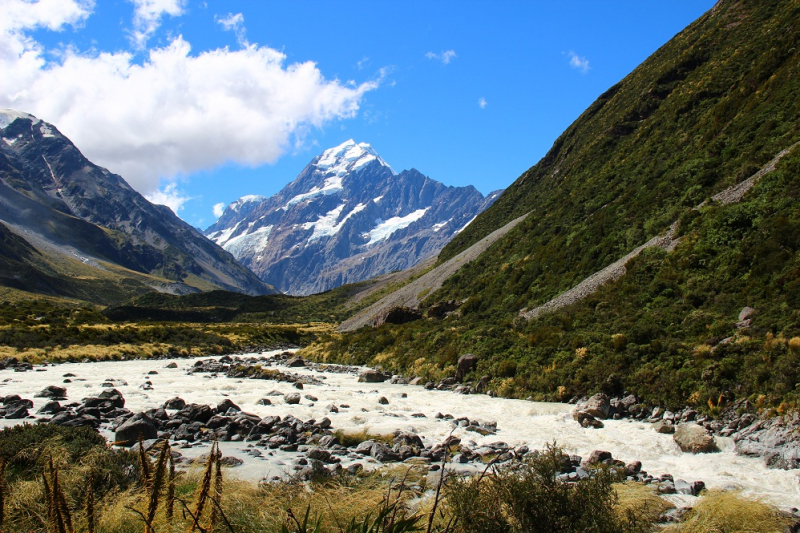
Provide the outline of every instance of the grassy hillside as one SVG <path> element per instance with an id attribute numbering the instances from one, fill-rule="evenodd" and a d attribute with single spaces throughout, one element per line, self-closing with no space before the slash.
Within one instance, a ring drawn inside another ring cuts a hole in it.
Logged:
<path id="1" fill-rule="evenodd" d="M 738 204 L 690 209 L 715 193 L 746 178 L 800 138 L 800 25 L 800 3 L 795 0 L 752 2 L 725 0 L 666 44 L 626 78 L 603 94 L 561 135 L 545 158 L 520 177 L 499 199 L 440 254 L 442 262 L 515 217 L 530 212 L 530 216 L 474 262 L 464 267 L 422 305 L 450 299 L 467 302 L 448 319 L 385 327 L 329 339 L 333 357 L 343 361 L 378 362 L 393 369 L 435 377 L 450 373 L 460 353 L 478 353 L 481 362 L 474 378 L 487 373 L 500 394 L 558 399 L 600 390 L 637 392 L 649 402 L 673 405 L 689 401 L 714 408 L 723 398 L 752 396 L 754 401 L 775 405 L 797 401 L 796 374 L 800 329 L 797 252 L 800 236 L 800 212 L 796 209 L 800 154 L 792 153 Z M 582 302 L 530 322 L 518 318 L 520 309 L 539 306 L 668 228 L 677 219 L 684 239 L 674 252 L 650 251 L 631 262 L 626 276 Z M 736 329 L 738 312 L 748 304 L 759 311 L 750 329 Z"/>

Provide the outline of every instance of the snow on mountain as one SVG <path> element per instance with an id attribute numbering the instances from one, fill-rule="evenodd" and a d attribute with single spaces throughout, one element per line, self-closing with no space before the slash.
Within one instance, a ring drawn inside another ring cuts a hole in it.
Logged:
<path id="1" fill-rule="evenodd" d="M 254 195 L 245 196 L 230 204 L 216 223 L 205 231 L 206 236 L 224 248 L 263 279 L 290 294 L 307 294 L 327 290 L 345 283 L 355 282 L 395 270 L 408 268 L 437 253 L 455 233 L 452 229 L 462 227 L 490 204 L 495 198 L 484 197 L 472 187 L 449 187 L 424 176 L 414 169 L 396 173 L 369 144 L 349 140 L 315 157 L 296 178 L 272 198 Z"/>

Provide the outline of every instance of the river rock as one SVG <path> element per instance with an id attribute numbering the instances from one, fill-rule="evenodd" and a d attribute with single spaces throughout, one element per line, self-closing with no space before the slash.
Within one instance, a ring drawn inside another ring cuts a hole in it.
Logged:
<path id="1" fill-rule="evenodd" d="M 299 404 L 301 399 L 301 395 L 298 393 L 290 393 L 292 394 L 287 394 L 284 399 L 286 404 L 294 405 L 295 404 Z"/>
<path id="2" fill-rule="evenodd" d="M 29 416 L 29 412 L 27 407 L 21 403 L 16 404 L 12 404 L 10 408 L 6 411 L 5 418 L 8 419 L 20 419 L 25 418 Z"/>
<path id="3" fill-rule="evenodd" d="M 594 450 L 584 462 L 587 465 L 592 465 L 596 464 L 612 459 L 612 455 L 610 452 L 601 450 Z"/>
<path id="4" fill-rule="evenodd" d="M 589 398 L 579 410 L 599 419 L 607 419 L 610 411 L 610 401 L 608 396 L 603 393 L 598 393 Z"/>
<path id="5" fill-rule="evenodd" d="M 385 381 L 390 377 L 379 370 L 369 369 L 364 371 L 359 375 L 358 382 L 375 383 L 380 383 Z"/>
<path id="6" fill-rule="evenodd" d="M 177 418 L 185 419 L 191 422 L 195 422 L 206 423 L 214 414 L 212 410 L 208 405 L 198 404 L 189 404 L 173 415 Z"/>
<path id="7" fill-rule="evenodd" d="M 138 413 L 119 426 L 115 433 L 115 443 L 122 446 L 132 446 L 140 437 L 144 440 L 157 438 L 158 434 L 158 429 L 157 425 L 153 419 L 144 413 Z"/>
<path id="8" fill-rule="evenodd" d="M 227 413 L 229 409 L 233 409 L 235 411 L 241 411 L 241 408 L 237 405 L 230 399 L 226 398 L 221 402 L 217 405 L 217 413 L 222 414 Z"/>
<path id="9" fill-rule="evenodd" d="M 457 381 L 462 381 L 466 375 L 477 367 L 478 359 L 477 355 L 471 354 L 463 354 L 459 359 L 457 364 L 456 377 L 455 375 Z"/>
<path id="10" fill-rule="evenodd" d="M 708 453 L 718 451 L 714 437 L 702 426 L 691 423 L 682 423 L 677 426 L 673 438 L 676 443 L 683 452 L 698 453 Z"/>
<path id="11" fill-rule="evenodd" d="M 174 397 L 174 398 L 167 400 L 164 405 L 163 404 L 164 409 L 180 410 L 186 406 L 186 402 L 182 398 L 178 397 Z"/>
<path id="12" fill-rule="evenodd" d="M 52 385 L 47 387 L 38 393 L 33 396 L 36 397 L 47 398 L 53 400 L 65 400 L 67 397 L 67 392 L 66 388 Z"/>
<path id="13" fill-rule="evenodd" d="M 288 359 L 285 364 L 290 367 L 297 368 L 306 366 L 306 362 L 300 357 L 295 357 Z"/>
<path id="14" fill-rule="evenodd" d="M 655 424 L 654 423 L 654 428 L 657 433 L 664 434 L 673 434 L 675 431 L 675 426 L 670 422 L 663 420 Z"/>
<path id="15" fill-rule="evenodd" d="M 50 401 L 43 405 L 37 412 L 37 414 L 55 414 L 62 411 L 64 409 L 58 401 Z"/>

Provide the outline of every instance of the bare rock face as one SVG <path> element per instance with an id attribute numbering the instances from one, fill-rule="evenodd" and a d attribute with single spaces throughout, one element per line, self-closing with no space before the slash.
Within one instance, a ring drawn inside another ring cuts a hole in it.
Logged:
<path id="1" fill-rule="evenodd" d="M 698 453 L 710 453 L 718 450 L 714 437 L 703 427 L 697 424 L 689 423 L 684 423 L 678 425 L 673 436 L 673 439 L 683 452 Z"/>
<path id="2" fill-rule="evenodd" d="M 468 373 L 473 370 L 477 367 L 478 359 L 477 355 L 471 354 L 464 354 L 459 358 L 457 366 L 456 377 L 457 381 L 461 382 Z"/>

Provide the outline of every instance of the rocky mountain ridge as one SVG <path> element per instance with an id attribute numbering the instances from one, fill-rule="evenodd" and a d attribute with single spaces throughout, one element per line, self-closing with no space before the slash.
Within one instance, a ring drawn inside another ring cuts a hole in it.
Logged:
<path id="1" fill-rule="evenodd" d="M 409 268 L 438 253 L 441 248 L 499 196 L 499 190 L 485 197 L 473 187 L 448 187 L 423 175 L 415 169 L 395 173 L 370 145 L 350 140 L 315 157 L 295 180 L 271 198 L 252 195 L 243 197 L 228 206 L 218 221 L 204 233 L 266 281 L 288 294 L 302 295 L 320 292 L 397 270 Z"/>
<path id="2" fill-rule="evenodd" d="M 13 110 L 0 110 L 0 218 L 3 228 L 6 259 L 17 258 L 13 270 L 28 280 L 19 287 L 107 303 L 152 289 L 180 293 L 218 288 L 251 294 L 266 294 L 274 291 L 225 252 L 175 215 L 169 208 L 152 204 L 127 184 L 123 178 L 93 164 L 54 126 L 26 113 Z M 85 282 L 108 277 L 113 272 L 113 281 L 106 279 L 113 287 L 74 289 Z M 26 248 L 25 258 L 16 252 Z"/>

